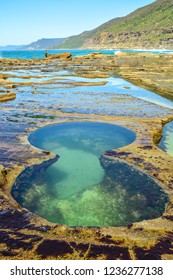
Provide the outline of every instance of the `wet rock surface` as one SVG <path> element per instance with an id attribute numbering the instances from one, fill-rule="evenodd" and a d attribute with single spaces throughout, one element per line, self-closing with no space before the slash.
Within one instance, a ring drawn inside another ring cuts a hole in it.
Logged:
<path id="1" fill-rule="evenodd" d="M 7 259 L 146 259 L 172 259 L 173 229 L 173 177 L 172 172 L 173 158 L 156 147 L 161 136 L 163 124 L 171 120 L 173 116 L 173 110 L 164 108 L 138 98 L 133 97 L 128 94 L 122 96 L 118 91 L 112 95 L 110 91 L 105 91 L 99 97 L 97 92 L 93 100 L 88 98 L 95 95 L 89 89 L 84 88 L 89 81 L 83 81 L 70 80 L 70 84 L 73 88 L 71 95 L 76 100 L 84 98 L 78 105 L 70 104 L 67 93 L 64 89 L 64 82 L 69 84 L 68 78 L 72 76 L 77 77 L 93 78 L 92 82 L 97 86 L 102 81 L 93 79 L 105 79 L 109 76 L 119 72 L 123 76 L 135 82 L 133 66 L 129 67 L 131 57 L 119 57 L 105 56 L 97 53 L 88 57 L 73 57 L 68 60 L 36 60 L 32 59 L 27 61 L 6 59 L 0 61 L 1 81 L 2 89 L 5 93 L 7 88 L 12 88 L 16 95 L 15 100 L 0 104 L 0 228 L 0 259 Z M 11 195 L 11 187 L 20 173 L 27 167 L 44 162 L 49 164 L 49 160 L 55 160 L 55 155 L 46 151 L 42 151 L 31 146 L 27 140 L 29 133 L 34 130 L 45 125 L 67 121 L 83 121 L 81 120 L 105 122 L 121 125 L 133 130 L 138 134 L 135 142 L 129 146 L 106 152 L 103 157 L 113 162 L 117 159 L 136 167 L 155 179 L 168 196 L 169 200 L 162 216 L 158 218 L 131 224 L 126 227 L 104 228 L 85 227 L 71 228 L 64 225 L 53 224 L 21 207 L 13 199 Z M 142 73 L 147 75 L 147 71 L 158 72 L 158 67 L 151 66 L 145 59 L 144 71 L 138 69 L 138 73 Z M 166 74 L 167 83 L 172 70 L 168 70 L 169 65 L 160 60 Z M 55 91 L 51 92 L 51 88 L 61 87 L 57 96 Z M 171 94 L 170 87 L 164 86 L 165 92 Z M 151 86 L 151 82 L 144 81 L 146 85 Z M 36 91 L 40 94 L 32 94 Z M 41 97 L 48 95 L 46 99 Z M 155 80 L 157 75 L 153 76 Z M 21 77 L 30 77 L 25 79 Z"/>

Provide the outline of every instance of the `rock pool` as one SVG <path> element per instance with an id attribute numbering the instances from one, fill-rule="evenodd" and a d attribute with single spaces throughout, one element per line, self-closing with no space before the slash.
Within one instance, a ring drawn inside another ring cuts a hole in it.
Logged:
<path id="1" fill-rule="evenodd" d="M 12 195 L 22 206 L 52 222 L 63 224 L 70 226 L 121 226 L 145 219 L 155 218 L 159 216 L 163 213 L 167 199 L 165 194 L 153 179 L 130 166 L 125 163 L 120 162 L 116 162 L 102 156 L 105 151 L 118 148 L 132 143 L 136 137 L 135 133 L 125 128 L 111 124 L 104 123 L 84 122 L 71 122 L 47 126 L 37 130 L 29 136 L 29 140 L 32 145 L 42 149 L 51 151 L 59 156 L 58 160 L 53 164 L 45 163 L 26 168 L 24 172 L 20 174 L 12 188 Z"/>

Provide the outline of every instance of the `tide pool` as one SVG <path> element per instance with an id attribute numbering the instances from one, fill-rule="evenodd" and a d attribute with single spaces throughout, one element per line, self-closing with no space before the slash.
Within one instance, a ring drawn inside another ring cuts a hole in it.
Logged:
<path id="1" fill-rule="evenodd" d="M 43 163 L 40 165 L 29 167 L 18 177 L 12 188 L 12 195 L 22 206 L 52 222 L 63 224 L 70 226 L 117 226 L 126 225 L 133 222 L 158 217 L 163 213 L 168 198 L 153 179 L 122 162 L 112 162 L 109 158 L 105 160 L 102 156 L 104 151 L 121 147 L 132 143 L 136 137 L 135 133 L 125 128 L 110 124 L 104 123 L 82 122 L 70 122 L 44 127 L 35 131 L 28 137 L 31 144 L 38 148 L 51 151 L 58 155 L 59 159 L 53 164 Z"/>

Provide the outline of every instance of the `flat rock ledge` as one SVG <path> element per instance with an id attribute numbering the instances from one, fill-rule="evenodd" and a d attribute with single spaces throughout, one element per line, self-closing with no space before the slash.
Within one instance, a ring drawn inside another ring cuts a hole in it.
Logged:
<path id="1" fill-rule="evenodd" d="M 8 92 L 4 94 L 0 94 L 0 102 L 5 102 L 10 100 L 14 100 L 16 98 L 16 94 L 13 92 Z"/>

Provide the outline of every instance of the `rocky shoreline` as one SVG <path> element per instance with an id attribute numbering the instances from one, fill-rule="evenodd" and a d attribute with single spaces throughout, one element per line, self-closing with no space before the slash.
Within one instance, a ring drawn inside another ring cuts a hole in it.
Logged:
<path id="1" fill-rule="evenodd" d="M 163 55 L 165 56 L 160 55 L 142 54 L 134 54 L 128 55 L 124 53 L 120 53 L 118 56 L 122 57 L 126 64 L 120 66 L 119 75 L 124 78 L 135 84 L 157 93 L 162 96 L 171 100 L 173 100 L 173 88 L 172 73 L 172 69 L 173 57 L 168 55 Z"/>
<path id="2" fill-rule="evenodd" d="M 152 117 L 147 111 L 142 116 L 140 112 L 144 103 L 137 99 L 135 105 L 139 104 L 140 110 L 135 110 L 133 103 L 135 99 L 128 96 L 129 105 L 126 105 L 127 115 L 121 115 L 119 110 L 116 114 L 100 114 L 72 112 L 65 112 L 58 102 L 58 110 L 46 104 L 38 105 L 33 94 L 27 102 L 15 100 L 15 103 L 7 102 L 1 103 L 0 120 L 1 129 L 0 134 L 0 197 L 1 201 L 0 208 L 0 259 L 113 259 L 137 259 L 141 260 L 150 259 L 154 260 L 165 259 L 172 259 L 173 239 L 173 177 L 172 173 L 173 157 L 160 150 L 156 145 L 161 137 L 163 125 L 173 119 L 173 110 L 163 108 L 152 104 Z M 31 131 L 43 126 L 55 123 L 67 122 L 69 121 L 95 121 L 115 124 L 129 128 L 136 132 L 137 138 L 132 144 L 103 155 L 103 160 L 108 160 L 114 162 L 119 161 L 130 164 L 155 179 L 168 196 L 169 200 L 162 216 L 152 220 L 146 220 L 123 227 L 68 227 L 64 225 L 53 224 L 21 207 L 11 196 L 11 187 L 20 173 L 27 167 L 41 163 L 48 164 L 55 159 L 55 155 L 47 151 L 42 151 L 30 145 L 27 138 Z M 71 74 L 63 73 L 64 79 L 70 75 L 81 77 L 102 78 L 112 75 L 118 75 L 137 83 L 152 88 L 153 82 L 158 83 L 158 75 L 162 75 L 162 83 L 164 79 L 164 95 L 172 96 L 172 84 L 168 76 L 172 74 L 172 69 L 166 56 L 143 55 L 107 56 L 96 53 L 83 57 L 73 57 L 58 59 L 30 60 L 26 61 L 5 59 L 0 61 L 1 78 L 3 90 L 13 88 L 17 96 L 23 94 L 23 90 L 29 86 L 33 87 L 33 92 L 37 90 L 41 100 L 43 93 L 38 92 L 39 87 L 57 85 L 63 83 L 59 79 L 40 80 L 40 72 L 38 76 L 38 82 L 30 82 L 29 78 L 33 78 L 32 74 L 22 82 L 9 80 L 16 77 L 14 73 L 9 74 L 9 71 L 41 69 L 42 73 L 50 73 L 69 70 Z M 125 100 L 127 96 L 121 97 L 115 95 L 114 106 L 123 109 Z M 70 88 L 77 88 L 80 84 L 75 81 L 70 82 Z M 151 81 L 147 81 L 146 76 L 153 73 Z M 173 61 L 173 56 L 169 55 L 169 61 Z M 163 93 L 159 84 L 157 89 Z M 158 71 L 157 61 L 161 66 Z M 93 80 L 93 85 L 99 83 Z M 141 65 L 143 65 L 143 71 L 141 71 Z M 150 103 L 144 105 L 150 107 Z M 150 64 L 149 61 L 156 62 Z"/>

